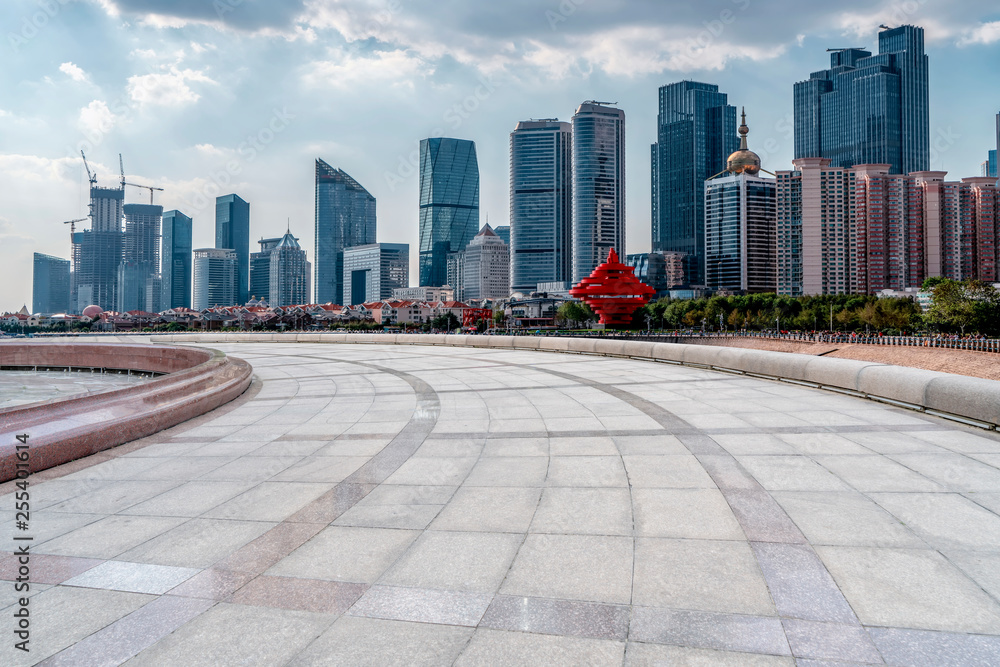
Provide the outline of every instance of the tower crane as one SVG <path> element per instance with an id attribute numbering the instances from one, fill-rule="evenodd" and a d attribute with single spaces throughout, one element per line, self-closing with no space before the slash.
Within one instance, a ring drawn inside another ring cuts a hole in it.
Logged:
<path id="1" fill-rule="evenodd" d="M 86 158 L 83 150 L 81 148 L 81 156 L 82 156 L 85 168 L 88 174 L 88 178 L 91 185 L 92 186 L 96 185 L 97 179 L 96 173 L 92 173 L 86 160 Z"/>
<path id="2" fill-rule="evenodd" d="M 162 191 L 165 189 L 157 187 L 148 186 L 125 182 L 123 177 L 122 183 L 123 187 L 127 185 L 140 188 L 148 189 L 150 192 L 150 205 L 154 204 L 153 203 L 153 191 Z"/>
<path id="3" fill-rule="evenodd" d="M 69 224 L 71 227 L 71 243 L 72 245 L 75 234 L 75 223 L 82 222 L 87 220 L 90 218 L 84 218 L 80 219 L 77 219 L 69 221 L 65 221 L 61 224 Z"/>
<path id="4" fill-rule="evenodd" d="M 126 183 L 125 178 L 123 163 L 122 154 L 119 154 L 120 172 L 121 177 L 120 179 L 121 185 L 121 189 L 124 191 Z"/>

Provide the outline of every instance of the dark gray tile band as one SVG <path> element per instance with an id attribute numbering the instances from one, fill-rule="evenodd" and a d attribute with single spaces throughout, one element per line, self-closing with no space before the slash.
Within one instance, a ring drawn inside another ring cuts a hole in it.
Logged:
<path id="1" fill-rule="evenodd" d="M 543 598 L 496 595 L 479 626 L 493 629 L 623 641 L 628 637 L 630 610 L 628 606 Z"/>
<path id="2" fill-rule="evenodd" d="M 976 635 L 888 628 L 869 628 L 869 634 L 888 665 L 906 665 L 916 667 L 994 667 L 1000 663 L 1000 636 Z"/>
<path id="3" fill-rule="evenodd" d="M 791 652 L 779 619 L 768 617 L 634 607 L 629 640 L 633 641 L 742 652 L 786 656 L 790 656 Z"/>

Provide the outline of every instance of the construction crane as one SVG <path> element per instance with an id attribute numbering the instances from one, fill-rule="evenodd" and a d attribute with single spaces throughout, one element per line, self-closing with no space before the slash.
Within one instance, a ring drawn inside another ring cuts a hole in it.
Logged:
<path id="1" fill-rule="evenodd" d="M 148 189 L 150 192 L 150 205 L 154 204 L 153 203 L 153 191 L 163 191 L 164 189 L 158 187 L 148 186 L 124 182 L 124 176 L 122 182 L 123 188 L 127 185 L 140 188 Z"/>
<path id="2" fill-rule="evenodd" d="M 121 177 L 120 179 L 121 185 L 121 189 L 124 191 L 126 183 L 125 178 L 123 163 L 122 155 L 120 152 L 119 156 L 120 168 L 120 173 Z"/>
<path id="3" fill-rule="evenodd" d="M 84 165 L 87 172 L 89 181 L 92 186 L 96 185 L 97 179 L 96 173 L 92 173 L 87 163 L 85 155 L 83 150 L 81 148 L 81 155 L 83 159 Z"/>
<path id="4" fill-rule="evenodd" d="M 83 218 L 81 219 L 77 219 L 69 221 L 65 221 L 61 224 L 69 224 L 71 227 L 71 246 L 74 241 L 75 231 L 75 223 L 82 222 L 87 220 L 90 218 Z"/>
<path id="5" fill-rule="evenodd" d="M 848 47 L 844 48 L 829 48 L 825 50 L 828 52 L 839 52 L 851 50 L 866 50 L 866 47 Z"/>

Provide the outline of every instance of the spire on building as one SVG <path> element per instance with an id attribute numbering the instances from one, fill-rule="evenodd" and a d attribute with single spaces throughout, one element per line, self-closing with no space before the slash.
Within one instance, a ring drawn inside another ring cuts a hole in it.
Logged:
<path id="1" fill-rule="evenodd" d="M 741 124 L 738 130 L 740 137 L 740 146 L 738 150 L 730 155 L 727 161 L 727 171 L 732 174 L 739 174 L 744 173 L 755 176 L 761 171 L 761 161 L 759 156 L 754 152 L 748 149 L 747 136 L 749 132 L 749 128 L 746 124 L 745 108 L 741 110 Z"/>

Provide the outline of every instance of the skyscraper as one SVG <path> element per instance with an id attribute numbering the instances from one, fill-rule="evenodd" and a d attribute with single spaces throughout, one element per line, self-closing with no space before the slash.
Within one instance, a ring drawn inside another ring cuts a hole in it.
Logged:
<path id="1" fill-rule="evenodd" d="M 250 265 L 250 293 L 252 299 L 268 301 L 270 293 L 270 259 L 271 251 L 281 242 L 282 237 L 259 239 L 260 251 L 251 254 Z"/>
<path id="2" fill-rule="evenodd" d="M 205 248 L 193 250 L 193 309 L 201 310 L 215 306 L 227 306 L 234 305 L 236 301 L 238 262 L 237 253 L 230 249 Z"/>
<path id="3" fill-rule="evenodd" d="M 243 305 L 249 300 L 250 206 L 250 204 L 235 194 L 216 197 L 216 235 L 215 247 L 219 249 L 232 249 L 237 255 L 237 269 L 235 279 L 235 300 L 231 303 L 221 303 L 212 305 Z"/>
<path id="4" fill-rule="evenodd" d="M 176 209 L 163 213 L 161 248 L 161 272 L 162 286 L 161 309 L 170 309 L 184 307 L 191 308 L 192 280 L 192 219 Z"/>
<path id="5" fill-rule="evenodd" d="M 690 81 L 683 81 L 663 86 L 659 90 L 659 104 L 657 124 L 657 142 L 651 146 L 652 228 L 652 250 L 684 252 L 684 272 L 689 285 L 705 285 L 704 266 L 705 239 L 704 232 L 704 182 L 725 169 L 727 156 L 738 149 L 735 107 L 728 104 L 728 94 L 720 93 L 717 85 Z"/>
<path id="6" fill-rule="evenodd" d="M 831 54 L 831 69 L 811 73 L 810 79 L 794 84 L 795 158 L 829 157 L 833 166 L 845 168 L 860 164 L 890 164 L 890 173 L 904 174 L 928 169 L 930 161 L 928 59 L 924 52 L 924 33 L 922 28 L 905 25 L 883 30 L 878 35 L 879 55 L 857 48 L 834 50 Z"/>
<path id="7" fill-rule="evenodd" d="M 587 101 L 580 105 L 572 119 L 573 133 L 572 169 L 573 173 L 573 260 L 572 282 L 577 283 L 607 258 L 610 249 L 614 248 L 624 256 L 626 238 L 625 213 L 625 111 L 594 101 Z"/>
<path id="8" fill-rule="evenodd" d="M 306 304 L 309 300 L 310 267 L 305 250 L 301 249 L 297 239 L 288 231 L 269 252 L 270 267 L 269 274 L 270 286 L 268 299 L 269 305 L 273 307 Z"/>
<path id="9" fill-rule="evenodd" d="M 343 293 L 343 250 L 348 247 L 374 243 L 376 238 L 376 200 L 369 192 L 343 170 L 332 167 L 321 159 L 317 159 L 315 165 L 315 278 L 316 302 L 321 303 L 334 303 L 341 305 L 349 295 Z"/>
<path id="10" fill-rule="evenodd" d="M 729 157 L 725 174 L 709 179 L 705 184 L 705 268 L 706 284 L 710 289 L 746 293 L 776 291 L 775 254 L 775 206 L 776 180 L 760 177 L 761 163 L 759 156 L 747 148 L 748 129 L 744 114 L 739 130 L 740 148 Z"/>
<path id="11" fill-rule="evenodd" d="M 479 230 L 479 173 L 475 142 L 450 138 L 429 138 L 420 141 L 419 250 L 419 286 L 440 286 L 446 284 L 448 255 L 462 251 Z"/>
<path id="12" fill-rule="evenodd" d="M 124 192 L 123 188 L 104 188 L 92 184 L 90 205 L 91 229 L 73 233 L 73 296 L 71 300 L 71 309 L 78 313 L 89 305 L 97 305 L 105 310 L 113 311 L 117 306 L 118 267 L 122 260 L 123 244 L 122 224 Z"/>
<path id="13" fill-rule="evenodd" d="M 572 277 L 572 218 L 573 208 L 572 185 L 572 124 L 554 119 L 520 121 L 510 136 L 510 215 L 511 291 L 528 293 L 536 290 L 537 283 L 570 281 Z"/>
<path id="14" fill-rule="evenodd" d="M 464 250 L 455 256 L 455 265 L 452 270 L 456 277 L 456 296 L 458 300 L 501 299 L 510 296 L 510 252 L 507 246 L 487 223 Z"/>
<path id="15" fill-rule="evenodd" d="M 350 306 L 392 298 L 394 290 L 407 288 L 409 284 L 409 244 L 376 243 L 348 248 L 344 252 L 344 280 L 345 300 Z"/>
<path id="16" fill-rule="evenodd" d="M 48 314 L 65 313 L 69 310 L 70 288 L 70 261 L 37 252 L 33 254 L 33 288 L 32 313 Z"/>
<path id="17" fill-rule="evenodd" d="M 155 304 L 146 304 L 147 284 L 160 270 L 160 234 L 163 206 L 144 204 L 125 204 L 123 208 L 125 220 L 125 227 L 122 258 L 118 270 L 117 311 L 122 312 L 137 310 L 150 310 Z"/>

